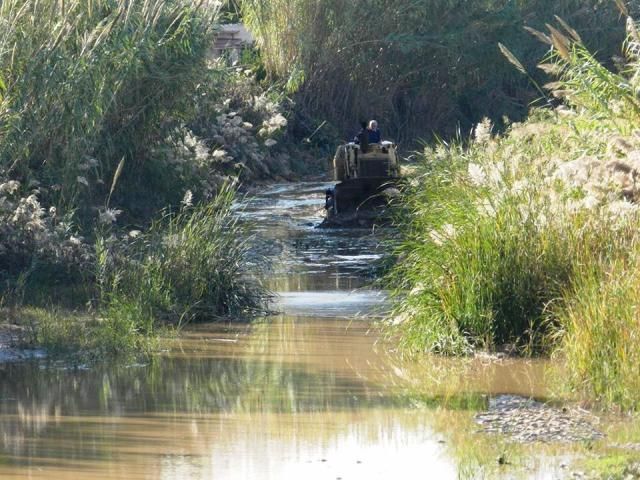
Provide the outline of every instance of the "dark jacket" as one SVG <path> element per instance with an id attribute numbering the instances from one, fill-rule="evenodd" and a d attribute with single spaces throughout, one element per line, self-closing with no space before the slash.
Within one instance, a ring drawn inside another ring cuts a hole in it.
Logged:
<path id="1" fill-rule="evenodd" d="M 362 153 L 367 153 L 370 140 L 369 142 L 369 133 L 368 129 L 364 128 L 360 130 L 360 131 L 357 135 L 354 142 L 360 145 L 360 149 Z"/>
<path id="2" fill-rule="evenodd" d="M 368 130 L 368 142 L 371 143 L 380 143 L 381 139 L 381 133 L 379 129 L 377 130 Z"/>

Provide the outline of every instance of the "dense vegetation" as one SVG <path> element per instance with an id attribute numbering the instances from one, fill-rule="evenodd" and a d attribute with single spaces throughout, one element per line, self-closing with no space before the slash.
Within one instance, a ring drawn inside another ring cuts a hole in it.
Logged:
<path id="1" fill-rule="evenodd" d="M 499 53 L 498 42 L 506 43 L 538 79 L 545 77 L 535 73 L 533 67 L 544 53 L 545 47 L 523 27 L 542 29 L 558 15 L 582 33 L 586 45 L 608 62 L 623 40 L 623 26 L 613 1 L 593 0 L 493 0 L 472 2 L 461 0 L 294 0 L 244 0 L 242 4 L 245 21 L 256 36 L 266 68 L 272 77 L 284 79 L 296 95 L 297 126 L 307 135 L 325 119 L 336 129 L 332 132 L 344 138 L 355 128 L 361 118 L 378 118 L 385 134 L 408 145 L 414 144 L 416 138 L 430 138 L 432 134 L 452 136 L 460 129 L 467 131 L 484 116 L 501 125 L 503 116 L 518 120 L 526 116 L 530 102 L 540 95 L 527 79 L 518 74 Z"/>
<path id="2" fill-rule="evenodd" d="M 506 349 L 532 352 L 553 352 L 565 358 L 575 388 L 606 403 L 636 408 L 640 360 L 638 347 L 639 265 L 640 190 L 637 181 L 640 156 L 640 141 L 636 127 L 640 118 L 640 105 L 637 94 L 640 88 L 640 36 L 635 22 L 629 17 L 624 63 L 618 72 L 605 68 L 582 43 L 579 33 L 567 26 L 552 27 L 540 37 L 553 47 L 541 67 L 557 76 L 558 80 L 546 87 L 565 104 L 555 109 L 536 110 L 525 123 L 511 125 L 505 135 L 496 135 L 489 120 L 477 125 L 470 145 L 443 145 L 425 150 L 420 173 L 406 192 L 407 205 L 401 216 L 405 236 L 392 280 L 402 300 L 395 311 L 395 321 L 405 333 L 404 342 L 408 348 L 463 354 L 478 349 Z M 503 52 L 519 70 L 526 70 L 506 47 Z"/>
<path id="3" fill-rule="evenodd" d="M 80 348 L 101 356 L 140 349 L 160 326 L 260 311 L 267 293 L 247 269 L 262 259 L 250 258 L 248 235 L 230 213 L 237 182 L 287 177 L 306 168 L 291 152 L 315 146 L 332 148 L 336 138 L 348 135 L 359 119 L 377 117 L 388 135 L 408 144 L 435 134 L 448 140 L 476 125 L 471 139 L 427 146 L 418 173 L 407 190 L 399 220 L 405 237 L 391 279 L 401 299 L 394 316 L 410 349 L 453 353 L 502 348 L 527 352 L 555 352 L 567 359 L 574 386 L 603 401 L 636 407 L 640 358 L 634 342 L 638 335 L 638 226 L 640 140 L 636 128 L 640 115 L 640 36 L 631 11 L 623 1 L 391 0 L 244 0 L 225 3 L 180 0 L 45 2 L 34 0 L 10 0 L 0 3 L 0 307 L 14 319 L 28 322 L 32 339 L 51 348 Z M 235 21 L 241 18 L 251 27 L 260 49 L 245 52 L 239 64 L 211 57 L 210 48 L 220 16 Z M 520 124 L 533 101 L 540 107 Z M 549 74 L 559 80 L 543 88 Z M 541 70 L 534 66 L 548 52 Z"/>
<path id="4" fill-rule="evenodd" d="M 194 319 L 239 314 L 259 308 L 265 292 L 246 272 L 247 238 L 229 214 L 235 188 L 231 179 L 273 175 L 274 164 L 287 171 L 288 158 L 281 158 L 276 139 L 286 124 L 277 99 L 265 95 L 241 69 L 231 69 L 224 59 L 212 60 L 210 52 L 219 13 L 215 3 L 176 0 L 48 2 L 13 0 L 0 4 L 0 305 L 17 318 L 24 317 L 17 308 L 29 306 L 63 309 L 57 314 L 34 310 L 35 339 L 51 346 L 73 343 L 69 333 L 78 332 L 77 345 L 88 345 L 90 338 L 101 338 L 100 353 L 115 353 L 122 347 L 140 348 L 135 336 L 152 334 L 159 325 L 181 323 Z M 73 309 L 85 320 L 82 327 L 62 320 Z"/>

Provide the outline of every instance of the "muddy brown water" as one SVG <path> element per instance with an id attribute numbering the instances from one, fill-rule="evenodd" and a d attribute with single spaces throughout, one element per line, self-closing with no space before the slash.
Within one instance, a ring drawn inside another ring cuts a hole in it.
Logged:
<path id="1" fill-rule="evenodd" d="M 434 358 L 403 359 L 381 335 L 374 320 L 385 308 L 386 294 L 366 286 L 376 274 L 376 261 L 382 254 L 381 242 L 386 234 L 363 231 L 322 231 L 314 228 L 322 213 L 324 183 L 300 183 L 270 186 L 257 192 L 237 213 L 254 221 L 262 250 L 276 260 L 268 281 L 280 295 L 276 302 L 281 314 L 247 325 L 200 325 L 190 328 L 175 344 L 148 364 L 106 367 L 74 368 L 41 360 L 0 365 L 0 478 L 65 479 L 351 479 L 476 478 L 476 473 L 465 466 L 475 453 L 474 446 L 496 441 L 478 433 L 472 417 L 491 395 L 507 393 L 546 399 L 547 364 L 543 361 L 506 360 L 499 362 Z M 562 455 L 546 455 L 519 473 L 518 478 L 558 478 Z"/>

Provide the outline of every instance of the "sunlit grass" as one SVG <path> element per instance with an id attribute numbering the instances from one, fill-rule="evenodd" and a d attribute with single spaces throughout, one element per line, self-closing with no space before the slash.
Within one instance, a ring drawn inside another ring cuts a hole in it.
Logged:
<path id="1" fill-rule="evenodd" d="M 640 282 L 638 272 L 637 245 L 633 245 L 634 254 L 630 260 L 618 259 L 602 266 L 585 267 L 578 277 L 572 290 L 566 293 L 566 304 L 558 313 L 561 324 L 565 329 L 561 350 L 570 366 L 574 385 L 589 396 L 604 403 L 617 405 L 625 409 L 637 406 L 638 402 L 637 393 L 640 388 L 640 350 L 638 346 L 639 320 L 638 313 Z"/>
<path id="2" fill-rule="evenodd" d="M 176 126 L 175 121 L 186 116 L 194 107 L 195 86 L 206 78 L 206 56 L 215 25 L 216 9 L 177 0 L 156 0 L 144 2 L 114 2 L 107 0 L 95 0 L 76 2 L 54 2 L 31 0 L 9 0 L 0 5 L 0 60 L 3 66 L 0 76 L 3 86 L 0 101 L 0 166 L 6 174 L 52 187 L 41 191 L 42 196 L 63 210 L 90 215 L 92 203 L 107 198 L 107 189 L 119 162 L 126 158 L 126 170 L 142 172 L 150 149 L 164 140 Z M 134 181 L 125 174 L 119 185 L 145 190 L 146 184 Z"/>
<path id="3" fill-rule="evenodd" d="M 556 353 L 566 364 L 570 389 L 604 406 L 632 409 L 639 407 L 637 396 L 640 359 L 636 346 L 640 330 L 636 311 L 640 303 L 638 292 L 639 191 L 636 182 L 640 141 L 632 132 L 638 120 L 637 98 L 630 93 L 638 88 L 638 53 L 632 48 L 627 49 L 627 67 L 620 73 L 611 72 L 592 56 L 567 25 L 562 31 L 550 28 L 553 49 L 543 68 L 558 73 L 559 81 L 547 87 L 568 104 L 553 111 L 534 111 L 528 123 L 513 125 L 503 137 L 495 134 L 486 122 L 475 127 L 474 137 L 465 145 L 444 145 L 424 151 L 422 166 L 405 193 L 405 203 L 397 218 L 405 237 L 397 253 L 397 265 L 390 278 L 398 299 L 392 321 L 403 331 L 403 345 L 411 350 L 466 354 L 478 349 L 504 349 L 510 353 Z M 631 26 L 628 45 L 639 45 L 640 37 Z"/>
<path id="4" fill-rule="evenodd" d="M 69 361 L 77 363 L 111 361 L 115 359 L 119 361 L 127 361 L 133 359 L 141 359 L 149 355 L 160 346 L 160 335 L 144 335 L 137 327 L 138 319 L 124 316 L 104 317 L 75 311 L 58 309 L 54 307 L 46 308 L 25 307 L 9 314 L 9 321 L 20 328 L 14 348 L 40 348 L 51 359 L 63 358 Z M 163 336 L 168 336 L 168 331 L 162 330 Z"/>
<path id="5" fill-rule="evenodd" d="M 257 278 L 266 260 L 256 255 L 250 256 L 252 238 L 247 225 L 241 224 L 231 208 L 237 191 L 233 185 L 227 183 L 211 201 L 200 205 L 183 207 L 178 213 L 168 213 L 122 251 L 117 244 L 112 252 L 103 240 L 97 244 L 100 261 L 98 277 L 101 283 L 101 308 L 110 319 L 130 318 L 142 332 L 151 333 L 158 324 L 167 323 L 179 326 L 194 320 L 213 320 L 222 318 L 247 317 L 264 311 L 268 292 Z"/>

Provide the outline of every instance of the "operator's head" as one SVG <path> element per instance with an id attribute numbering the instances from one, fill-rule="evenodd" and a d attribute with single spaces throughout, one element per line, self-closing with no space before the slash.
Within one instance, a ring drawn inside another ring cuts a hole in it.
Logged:
<path id="1" fill-rule="evenodd" d="M 374 131 L 378 129 L 378 122 L 375 120 L 371 120 L 369 123 L 369 129 Z"/>

